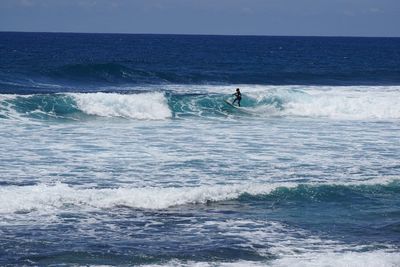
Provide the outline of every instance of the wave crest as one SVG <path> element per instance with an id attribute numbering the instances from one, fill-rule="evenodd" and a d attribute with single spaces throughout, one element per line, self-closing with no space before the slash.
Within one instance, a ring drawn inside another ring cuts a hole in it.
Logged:
<path id="1" fill-rule="evenodd" d="M 132 119 L 151 120 L 163 120 L 172 117 L 172 113 L 169 107 L 167 99 L 164 94 L 159 92 L 134 94 L 99 93 L 80 93 L 58 94 L 18 95 L 0 95 L 0 117 L 5 119 L 10 118 L 16 119 L 24 117 L 39 119 L 59 118 L 66 119 L 78 119 L 87 115 L 106 117 L 119 117 Z"/>
<path id="2" fill-rule="evenodd" d="M 107 117 L 118 117 L 148 120 L 160 120 L 172 117 L 172 113 L 169 108 L 167 100 L 163 93 L 157 93 L 127 94 L 105 93 L 92 93 L 88 94 L 82 93 L 76 93 L 70 94 L 76 102 L 78 108 L 86 114 Z"/>
<path id="3" fill-rule="evenodd" d="M 82 208 L 111 208 L 117 206 L 123 206 L 142 209 L 164 209 L 176 206 L 191 204 L 202 204 L 230 200 L 245 200 L 249 197 L 253 200 L 257 199 L 266 200 L 286 200 L 307 201 L 311 200 L 320 201 L 331 201 L 333 195 L 342 197 L 347 194 L 346 198 L 339 201 L 351 200 L 352 196 L 383 194 L 398 194 L 400 189 L 397 181 L 390 179 L 377 179 L 351 183 L 335 184 L 306 184 L 286 183 L 264 184 L 230 185 L 221 185 L 178 188 L 154 188 L 156 187 L 103 189 L 89 188 L 76 188 L 60 183 L 53 185 L 40 184 L 31 186 L 8 186 L 0 189 L 0 213 L 8 213 L 37 210 L 44 211 L 50 211 L 61 209 L 66 206 L 78 206 Z M 8 199 L 14 199 L 10 203 Z"/>

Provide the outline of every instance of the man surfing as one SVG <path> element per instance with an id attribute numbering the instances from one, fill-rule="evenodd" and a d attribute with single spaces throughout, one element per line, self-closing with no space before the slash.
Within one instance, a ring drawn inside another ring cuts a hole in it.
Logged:
<path id="1" fill-rule="evenodd" d="M 238 105 L 240 108 L 241 94 L 240 90 L 241 89 L 237 88 L 235 93 L 233 95 L 237 97 L 233 100 L 232 104 L 233 106 L 235 102 L 238 101 Z"/>

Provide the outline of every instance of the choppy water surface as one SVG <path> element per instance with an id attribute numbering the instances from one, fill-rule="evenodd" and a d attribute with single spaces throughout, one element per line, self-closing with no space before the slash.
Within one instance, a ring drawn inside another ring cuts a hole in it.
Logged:
<path id="1" fill-rule="evenodd" d="M 195 83 L 180 80 L 135 83 L 119 73 L 123 70 L 106 65 L 102 67 L 60 67 L 54 72 L 41 71 L 41 75 L 26 74 L 33 63 L 21 55 L 8 54 L 4 62 L 12 62 L 13 55 L 24 71 L 8 71 L 4 64 L 0 72 L 3 86 L 0 100 L 0 265 L 64 265 L 225 266 L 396 266 L 400 264 L 400 196 L 400 88 L 387 72 L 375 80 L 364 79 L 365 84 L 290 85 L 284 78 L 279 85 L 265 83 L 260 73 L 256 83 L 236 83 L 234 79 L 222 74 L 222 69 L 234 76 L 234 70 L 220 66 L 220 72 L 205 73 L 202 79 L 219 79 L 225 84 Z M 223 102 L 239 86 L 243 94 L 242 109 L 233 108 Z M 41 54 L 34 42 L 18 53 Z M 107 61 L 94 56 L 102 64 L 122 64 L 115 56 Z M 164 67 L 181 77 L 189 77 L 178 67 L 173 72 L 165 62 Z M 98 77 L 119 77 L 112 86 Z M 93 53 L 83 49 L 84 43 L 77 43 L 83 54 L 81 59 Z M 218 52 L 213 62 L 226 61 Z M 10 33 L 2 51 L 12 44 Z M 390 41 L 381 54 L 390 53 Z M 244 45 L 253 42 L 262 47 L 257 40 L 245 40 Z M 101 85 L 88 85 L 88 77 Z M 199 42 L 176 38 L 176 42 Z M 195 68 L 182 57 L 188 69 Z M 345 72 L 340 62 L 334 68 Z M 152 69 L 155 63 L 141 62 Z M 350 81 L 336 75 L 337 81 Z M 59 61 L 45 61 L 51 66 Z M 212 36 L 207 42 L 218 42 Z M 308 40 L 299 43 L 307 47 Z M 293 52 L 288 49 L 287 60 Z M 148 80 L 148 74 L 139 73 Z"/>

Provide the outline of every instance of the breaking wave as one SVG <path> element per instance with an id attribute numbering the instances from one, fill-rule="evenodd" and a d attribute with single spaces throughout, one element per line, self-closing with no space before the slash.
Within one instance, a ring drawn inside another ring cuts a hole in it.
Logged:
<path id="1" fill-rule="evenodd" d="M 147 187 L 141 188 L 124 187 L 109 189 L 87 188 L 77 188 L 61 183 L 50 185 L 42 184 L 23 186 L 5 186 L 0 189 L 0 213 L 6 213 L 40 211 L 53 211 L 67 207 L 76 206 L 82 208 L 110 208 L 119 206 L 142 209 L 164 209 L 176 206 L 191 204 L 204 204 L 229 200 L 248 201 L 271 201 L 324 202 L 335 201 L 351 203 L 354 198 L 363 198 L 368 199 L 380 196 L 395 197 L 400 193 L 400 185 L 398 180 L 388 179 L 376 179 L 338 184 L 305 184 L 287 183 L 265 184 L 229 185 L 200 186 L 196 187 L 168 188 Z"/>
<path id="2" fill-rule="evenodd" d="M 131 119 L 158 120 L 188 116 L 201 117 L 208 117 L 238 115 L 246 115 L 262 117 L 280 116 L 291 117 L 321 118 L 343 120 L 393 120 L 400 119 L 400 88 L 395 86 L 389 87 L 324 87 L 250 86 L 241 86 L 243 94 L 242 109 L 235 109 L 225 103 L 224 100 L 231 100 L 232 86 L 177 87 L 164 87 L 157 91 L 151 92 L 109 92 L 42 94 L 28 95 L 0 95 L 0 118 L 18 117 L 14 114 L 37 118 L 79 118 L 85 115 L 107 117 L 119 117 Z"/>
<path id="3" fill-rule="evenodd" d="M 171 110 L 169 108 L 164 93 L 121 94 L 115 93 L 98 93 L 81 93 L 59 94 L 31 95 L 24 96 L 20 95 L 0 95 L 0 101 L 2 105 L 0 108 L 0 117 L 7 118 L 11 117 L 26 116 L 41 119 L 56 118 L 79 119 L 89 115 L 104 117 L 117 117 L 133 119 L 154 120 L 160 120 L 168 118 L 172 116 Z"/>
<path id="4" fill-rule="evenodd" d="M 169 118 L 172 114 L 169 108 L 164 94 L 160 93 L 155 93 L 133 94 L 128 95 L 118 94 L 94 93 L 92 94 L 70 94 L 76 103 L 78 108 L 86 114 L 107 117 L 119 117 L 139 119 L 144 119 L 157 120 Z"/>

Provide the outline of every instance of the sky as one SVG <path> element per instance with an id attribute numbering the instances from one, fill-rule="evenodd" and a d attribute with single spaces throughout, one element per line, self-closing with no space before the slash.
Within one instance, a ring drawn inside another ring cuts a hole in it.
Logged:
<path id="1" fill-rule="evenodd" d="M 57 32 L 130 33 L 191 34 L 255 35 L 316 36 L 359 36 L 400 37 L 400 0 L 0 0 L 0 31 Z"/>

